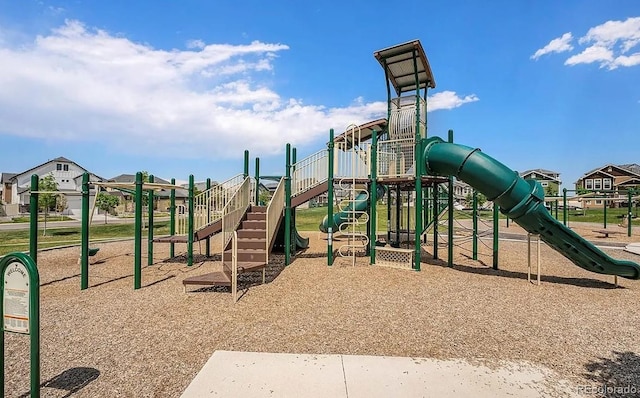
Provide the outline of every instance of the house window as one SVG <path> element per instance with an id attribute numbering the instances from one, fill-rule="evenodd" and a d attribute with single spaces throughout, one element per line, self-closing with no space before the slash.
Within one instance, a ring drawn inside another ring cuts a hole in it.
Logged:
<path id="1" fill-rule="evenodd" d="M 606 190 L 610 190 L 611 188 L 611 180 L 610 178 L 607 178 L 603 179 L 603 189 Z"/>
<path id="2" fill-rule="evenodd" d="M 541 186 L 546 187 L 548 186 L 548 182 L 541 182 L 541 184 L 540 182 Z"/>
<path id="3" fill-rule="evenodd" d="M 63 166 L 63 170 L 65 171 L 69 171 L 69 166 L 68 164 L 64 164 Z"/>
<path id="4" fill-rule="evenodd" d="M 595 204 L 598 205 L 602 204 L 602 200 L 595 200 Z"/>
<path id="5" fill-rule="evenodd" d="M 61 171 L 62 169 L 62 164 L 58 164 L 60 163 L 56 164 L 56 169 L 57 171 Z"/>
<path id="6" fill-rule="evenodd" d="M 594 188 L 592 189 L 597 190 L 601 190 L 602 188 L 602 179 L 594 179 L 594 185 L 593 183 Z"/>
<path id="7" fill-rule="evenodd" d="M 584 188 L 588 190 L 592 190 L 593 188 L 593 180 L 591 179 L 586 179 L 584 182 Z"/>

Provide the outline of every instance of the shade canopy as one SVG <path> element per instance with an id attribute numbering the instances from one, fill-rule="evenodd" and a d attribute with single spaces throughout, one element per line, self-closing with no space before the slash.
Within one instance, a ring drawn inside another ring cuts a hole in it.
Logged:
<path id="1" fill-rule="evenodd" d="M 387 119 L 378 119 L 363 124 L 357 127 L 355 131 L 359 131 L 358 137 L 356 137 L 356 141 L 359 138 L 360 141 L 365 141 L 371 138 L 374 129 L 377 133 L 381 133 L 386 128 L 387 124 Z M 348 130 L 339 135 L 335 137 L 334 142 L 340 142 L 347 141 L 347 149 L 352 147 L 353 145 L 351 133 L 353 130 L 349 128 Z M 358 142 L 354 142 L 356 145 L 360 143 Z"/>
<path id="2" fill-rule="evenodd" d="M 424 88 L 435 88 L 435 81 L 427 58 L 423 48 L 419 40 L 415 40 L 374 52 L 375 57 L 386 71 L 389 78 L 398 96 L 405 92 L 413 91 Z M 416 72 L 417 70 L 418 84 L 416 84 Z"/>

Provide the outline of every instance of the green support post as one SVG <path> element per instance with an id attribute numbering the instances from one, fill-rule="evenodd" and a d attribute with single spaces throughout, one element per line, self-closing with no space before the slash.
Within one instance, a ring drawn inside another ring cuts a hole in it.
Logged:
<path id="1" fill-rule="evenodd" d="M 423 205 L 422 203 L 423 209 L 423 231 L 421 231 L 421 235 L 423 233 L 425 228 L 429 223 L 429 197 L 430 187 L 426 186 L 424 187 L 423 188 Z M 423 243 L 426 244 L 427 242 L 427 235 L 428 234 L 424 233 L 423 238 Z M 423 169 L 423 173 L 424 175 L 424 171 Z"/>
<path id="2" fill-rule="evenodd" d="M 369 211 L 370 213 L 369 226 L 370 224 L 369 233 L 370 233 L 369 240 L 370 250 L 369 248 L 370 260 L 371 265 L 375 264 L 375 252 L 377 237 L 377 200 L 378 202 L 377 193 L 377 134 L 376 130 L 372 130 L 372 141 L 370 150 L 371 156 L 370 175 L 371 183 L 370 207 Z"/>
<path id="3" fill-rule="evenodd" d="M 391 240 L 391 205 L 392 201 L 391 192 L 391 186 L 388 185 L 387 188 L 387 244 L 390 244 Z"/>
<path id="4" fill-rule="evenodd" d="M 294 257 L 296 254 L 296 241 L 295 237 L 296 227 L 296 209 L 291 207 L 291 216 L 290 220 L 291 226 L 290 230 L 291 236 L 291 253 Z M 295 165 L 297 161 L 297 150 L 294 146 L 292 149 L 290 174 L 291 181 L 295 172 Z M 289 197 L 291 194 L 291 182 L 290 183 L 290 191 Z"/>
<path id="5" fill-rule="evenodd" d="M 494 270 L 498 270 L 498 261 L 499 239 L 499 207 L 494 201 L 493 210 L 493 268 Z"/>
<path id="6" fill-rule="evenodd" d="M 558 218 L 558 201 L 557 199 L 554 203 L 555 209 L 555 217 L 557 221 Z"/>
<path id="7" fill-rule="evenodd" d="M 631 237 L 632 231 L 632 198 L 633 194 L 631 189 L 629 189 L 627 193 L 628 195 L 628 201 L 627 226 L 627 231 L 628 237 Z"/>
<path id="8" fill-rule="evenodd" d="M 607 227 L 607 195 L 605 192 L 604 196 L 603 205 L 603 213 L 604 217 L 603 222 L 603 228 L 606 229 Z"/>
<path id="9" fill-rule="evenodd" d="M 509 218 L 507 215 L 506 220 L 506 228 L 509 228 Z"/>
<path id="10" fill-rule="evenodd" d="M 0 368 L 0 397 L 4 397 L 5 385 L 4 362 L 5 364 L 5 344 L 4 335 L 6 331 L 5 328 L 4 314 L 5 306 L 4 300 L 5 296 L 5 272 L 6 268 L 17 262 L 24 266 L 28 275 L 29 310 L 28 333 L 30 337 L 30 398 L 40 398 L 40 279 L 36 263 L 31 257 L 23 253 L 16 252 L 7 254 L 0 262 L 0 321 L 0 357 L 2 360 Z"/>
<path id="11" fill-rule="evenodd" d="M 207 258 L 211 257 L 211 238 L 210 236 L 206 238 L 205 243 L 205 254 Z M 211 179 L 207 177 L 206 182 L 206 189 L 208 192 L 211 188 Z M 207 210 L 207 224 L 211 224 L 211 212 Z M 211 198 L 212 200 L 210 193 L 206 194 L 209 195 L 208 200 L 207 206 L 211 206 Z"/>
<path id="12" fill-rule="evenodd" d="M 143 184 L 142 172 L 137 172 L 135 182 L 135 229 L 134 233 L 135 237 L 134 250 L 134 289 L 140 289 L 141 285 L 141 266 L 142 248 L 141 250 L 142 242 L 142 206 Z"/>
<path id="13" fill-rule="evenodd" d="M 260 205 L 259 201 L 260 191 L 259 193 L 260 177 L 260 160 L 257 156 L 255 159 L 255 172 L 254 176 L 255 182 L 255 205 L 258 206 Z"/>
<path id="14" fill-rule="evenodd" d="M 415 228 L 414 247 L 415 251 L 414 256 L 414 270 L 420 271 L 421 267 L 421 238 L 423 222 L 422 191 L 423 193 L 422 182 L 423 168 L 424 160 L 423 162 L 422 140 L 419 132 L 419 112 L 416 123 L 415 150 L 415 207 Z M 419 111 L 419 104 L 417 107 L 418 113 Z"/>
<path id="15" fill-rule="evenodd" d="M 563 225 L 567 226 L 567 189 L 565 188 L 563 188 Z"/>
<path id="16" fill-rule="evenodd" d="M 89 173 L 85 172 L 82 178 L 82 199 L 81 236 L 81 290 L 86 290 L 89 286 L 89 237 L 90 225 L 89 221 L 90 217 L 90 210 L 89 206 L 90 196 Z"/>
<path id="17" fill-rule="evenodd" d="M 434 183 L 433 188 L 433 247 L 434 245 L 433 252 L 433 259 L 438 259 L 438 238 L 439 216 L 439 190 L 438 183 Z"/>
<path id="18" fill-rule="evenodd" d="M 175 192 L 175 188 L 172 188 L 170 194 L 170 224 L 169 226 L 170 230 L 169 232 L 171 236 L 175 236 L 175 226 L 176 228 L 175 221 L 176 211 L 175 197 L 176 199 Z M 175 243 L 171 242 L 170 245 L 170 256 L 172 259 L 175 255 Z M 175 178 L 171 178 L 171 184 L 175 186 Z"/>
<path id="19" fill-rule="evenodd" d="M 194 232 L 194 197 L 195 189 L 194 176 L 190 174 L 189 178 L 188 199 L 189 212 L 188 216 L 187 257 L 187 266 L 193 266 L 193 254 Z M 248 151 L 246 151 L 247 161 L 247 168 L 248 166 Z"/>
<path id="20" fill-rule="evenodd" d="M 153 232 L 154 224 L 154 192 L 151 188 L 148 192 L 148 266 L 153 265 L 153 248 L 154 230 Z M 150 183 L 154 183 L 155 180 L 153 175 L 149 175 L 148 179 Z"/>
<path id="21" fill-rule="evenodd" d="M 472 216 L 473 220 L 472 221 L 473 225 L 472 240 L 472 250 L 473 260 L 478 260 L 478 204 L 477 191 L 475 190 L 473 191 L 472 212 Z"/>
<path id="22" fill-rule="evenodd" d="M 333 265 L 333 203 L 334 188 L 333 186 L 334 166 L 334 130 L 330 128 L 330 139 L 328 145 L 328 207 L 327 205 L 328 213 L 328 217 L 327 219 L 329 223 L 328 227 L 327 248 L 327 256 L 328 266 Z"/>
<path id="23" fill-rule="evenodd" d="M 291 174 L 291 146 L 288 142 L 286 145 L 286 164 L 285 187 L 285 238 L 285 266 L 289 266 L 291 259 Z"/>
<path id="24" fill-rule="evenodd" d="M 249 152 L 250 151 L 246 150 L 244 152 L 244 164 L 243 173 L 245 180 L 249 175 Z"/>
<path id="25" fill-rule="evenodd" d="M 396 239 L 396 243 L 399 247 L 400 243 L 400 233 L 401 219 L 402 199 L 401 190 L 399 185 L 396 185 Z"/>
<path id="26" fill-rule="evenodd" d="M 38 235 L 38 231 L 39 205 L 38 203 L 39 199 L 39 195 L 37 192 L 39 189 L 39 179 L 38 175 L 34 174 L 31 177 L 30 209 L 30 239 L 29 252 L 31 257 L 33 261 L 37 263 Z"/>
<path id="27" fill-rule="evenodd" d="M 448 178 L 449 187 L 448 192 L 448 255 L 448 259 L 447 263 L 448 267 L 453 267 L 454 246 L 453 245 L 454 233 L 453 235 L 454 223 L 454 177 L 450 175 Z M 453 144 L 453 130 L 448 130 L 448 142 Z"/>

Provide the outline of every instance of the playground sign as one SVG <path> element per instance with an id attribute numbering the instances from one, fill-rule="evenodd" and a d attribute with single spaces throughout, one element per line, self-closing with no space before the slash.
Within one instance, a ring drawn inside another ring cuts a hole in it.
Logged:
<path id="1" fill-rule="evenodd" d="M 29 273 L 25 265 L 17 261 L 9 263 L 4 269 L 3 302 L 3 312 L 4 330 L 12 332 L 29 334 Z"/>
<path id="2" fill-rule="evenodd" d="M 0 297 L 2 301 L 0 305 L 0 356 L 5 364 L 5 349 L 4 332 L 12 332 L 30 335 L 30 397 L 35 398 L 40 397 L 40 342 L 39 289 L 40 285 L 38 270 L 35 262 L 31 257 L 23 253 L 10 253 L 0 260 Z M 4 365 L 0 370 L 0 396 L 3 396 L 4 388 Z"/>

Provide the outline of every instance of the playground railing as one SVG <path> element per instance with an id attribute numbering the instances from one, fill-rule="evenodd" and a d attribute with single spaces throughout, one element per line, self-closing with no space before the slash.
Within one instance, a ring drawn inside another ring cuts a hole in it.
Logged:
<path id="1" fill-rule="evenodd" d="M 265 262 L 268 263 L 269 257 L 269 251 L 271 242 L 277 231 L 278 222 L 282 214 L 285 204 L 285 180 L 281 179 L 275 191 L 267 208 L 266 223 L 267 236 L 266 237 L 266 257 Z"/>
<path id="2" fill-rule="evenodd" d="M 401 97 L 393 99 L 391 102 L 392 107 L 389 122 L 389 135 L 391 139 L 410 139 L 415 140 L 416 132 L 416 109 L 415 96 L 409 97 Z M 420 98 L 420 136 L 424 136 L 425 126 L 425 118 L 426 104 L 424 99 Z"/>
<path id="3" fill-rule="evenodd" d="M 339 142 L 335 144 L 334 177 L 339 178 L 350 178 L 363 179 L 368 177 L 370 173 L 370 144 L 360 144 L 356 147 L 349 147 L 349 143 L 345 142 Z"/>
<path id="4" fill-rule="evenodd" d="M 194 230 L 196 231 L 209 225 L 217 221 L 222 217 L 224 208 L 231 198 L 242 184 L 245 178 L 241 173 L 221 183 L 194 196 Z M 178 216 L 177 231 L 178 235 L 187 235 L 187 212 L 179 212 Z"/>
<path id="5" fill-rule="evenodd" d="M 251 179 L 247 176 L 241 185 L 227 203 L 224 207 L 222 217 L 222 260 L 225 261 L 225 250 L 248 208 L 250 204 L 250 191 Z"/>
<path id="6" fill-rule="evenodd" d="M 321 150 L 299 161 L 292 165 L 293 172 L 292 175 L 292 190 L 291 195 L 294 196 L 310 189 L 327 181 L 328 177 L 328 154 L 326 150 Z"/>
<path id="7" fill-rule="evenodd" d="M 415 159 L 414 155 L 415 149 L 415 139 L 402 139 L 382 141 L 378 143 L 377 163 L 378 167 L 377 173 L 379 178 L 400 177 L 413 176 L 415 168 Z"/>

